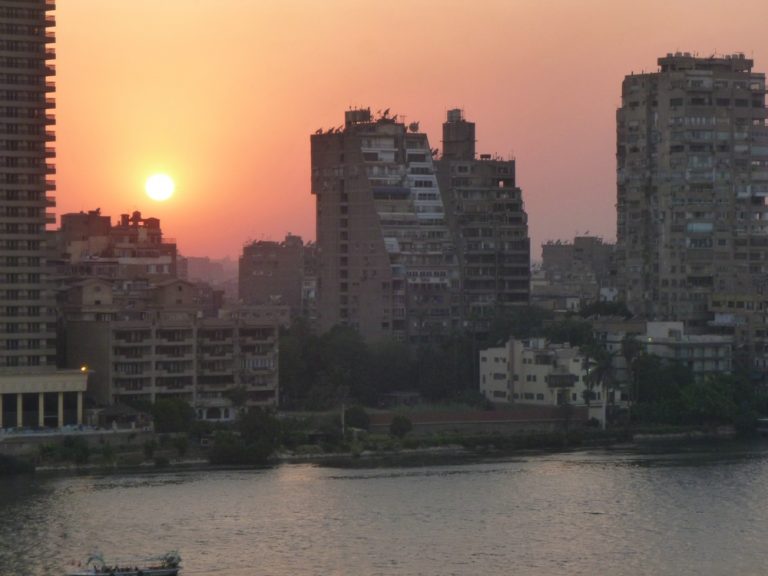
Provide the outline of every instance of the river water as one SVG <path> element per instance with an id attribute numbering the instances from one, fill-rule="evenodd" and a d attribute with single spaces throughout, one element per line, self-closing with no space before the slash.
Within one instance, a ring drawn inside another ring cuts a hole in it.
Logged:
<path id="1" fill-rule="evenodd" d="M 767 445 L 722 444 L 662 452 L 596 450 L 427 466 L 343 469 L 292 464 L 262 470 L 165 472 L 0 479 L 0 576 L 60 576 L 95 548 L 107 557 L 144 555 L 178 549 L 183 557 L 183 575 L 431 575 L 676 575 L 765 574 L 768 570 L 768 449 Z"/>

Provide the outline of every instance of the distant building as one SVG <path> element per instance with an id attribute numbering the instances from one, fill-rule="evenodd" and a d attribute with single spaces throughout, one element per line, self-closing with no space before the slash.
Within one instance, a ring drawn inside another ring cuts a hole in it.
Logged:
<path id="1" fill-rule="evenodd" d="M 533 338 L 522 340 L 511 339 L 502 347 L 492 348 L 480 351 L 480 392 L 491 402 L 548 405 L 570 404 L 580 406 L 587 404 L 585 397 L 589 389 L 586 377 L 588 372 L 584 356 L 577 349 L 566 344 L 553 344 L 542 338 Z M 602 390 L 594 389 L 589 403 L 591 415 L 599 418 L 602 402 Z"/>
<path id="2" fill-rule="evenodd" d="M 710 309 L 714 316 L 708 327 L 712 332 L 732 336 L 734 343 L 734 363 L 749 370 L 753 381 L 765 383 L 768 375 L 768 295 L 760 291 L 752 293 L 715 293 L 710 300 Z"/>
<path id="3" fill-rule="evenodd" d="M 317 309 L 319 330 L 327 330 L 336 325 L 352 326 L 368 341 L 393 338 L 412 343 L 438 341 L 460 324 L 458 263 L 435 173 L 432 150 L 426 135 L 418 131 L 418 124 L 405 125 L 387 111 L 374 118 L 369 109 L 347 110 L 344 127 L 324 132 L 320 130 L 311 137 L 312 190 L 317 205 L 318 291 Z"/>
<path id="4" fill-rule="evenodd" d="M 62 224 L 58 234 L 58 249 L 61 259 L 57 265 L 59 276 L 77 276 L 90 275 L 102 271 L 119 278 L 177 278 L 177 250 L 175 240 L 164 237 L 158 218 L 143 218 L 138 210 L 130 215 L 122 214 L 116 225 L 111 225 L 109 217 L 101 215 L 99 209 L 87 212 L 62 214 Z"/>
<path id="5" fill-rule="evenodd" d="M 89 391 L 99 404 L 138 401 L 153 402 L 160 398 L 180 398 L 190 403 L 202 419 L 227 420 L 235 417 L 237 407 L 233 395 L 241 390 L 244 394 L 244 406 L 276 406 L 278 402 L 278 327 L 289 323 L 288 307 L 248 307 L 220 310 L 218 317 L 202 317 L 194 301 L 196 290 L 193 284 L 178 279 L 146 288 L 142 305 L 136 309 L 118 304 L 110 282 L 97 279 L 89 279 L 64 291 L 62 307 L 65 316 L 66 358 L 69 365 L 86 364 L 92 368 Z"/>
<path id="6" fill-rule="evenodd" d="M 616 300 L 615 287 L 615 271 L 612 266 L 615 245 L 603 242 L 602 238 L 587 236 L 577 236 L 573 242 L 547 242 L 542 245 L 542 263 L 540 271 L 536 273 L 531 289 L 533 302 L 540 307 L 557 310 L 579 311 L 583 306 L 600 300 L 611 301 Z"/>
<path id="7" fill-rule="evenodd" d="M 54 31 L 53 2 L 25 2 L 0 0 L 3 74 L 0 78 L 0 112 L 2 127 L 0 162 L 0 427 L 56 427 L 83 422 L 83 394 L 86 388 L 87 373 L 79 370 L 57 370 L 55 299 L 49 281 L 46 224 L 55 224 L 55 214 L 45 211 L 55 205 L 54 192 L 54 142 Z"/>
<path id="8" fill-rule="evenodd" d="M 712 335 L 693 335 L 684 333 L 684 322 L 648 322 L 645 335 L 641 339 L 646 353 L 654 355 L 666 360 L 677 362 L 690 369 L 695 378 L 700 379 L 719 374 L 730 373 L 732 369 L 733 340 L 730 336 Z"/>
<path id="9" fill-rule="evenodd" d="M 288 306 L 293 317 L 301 316 L 303 311 L 304 281 L 304 245 L 301 237 L 288 234 L 283 242 L 258 241 L 245 245 L 239 261 L 239 300 L 246 304 L 282 304 Z"/>
<path id="10" fill-rule="evenodd" d="M 487 321 L 502 310 L 529 304 L 530 282 L 530 245 L 527 221 L 521 189 L 515 185 L 515 161 L 496 158 L 488 154 L 481 154 L 479 160 L 475 155 L 475 124 L 466 120 L 461 109 L 448 110 L 447 120 L 443 125 L 443 155 L 435 164 L 439 184 L 459 263 L 461 280 L 461 314 L 464 322 Z"/>
<path id="11" fill-rule="evenodd" d="M 753 71 L 753 61 L 742 54 L 702 57 L 680 52 L 658 58 L 658 72 L 626 75 L 622 87 L 622 104 L 617 113 L 617 268 L 621 273 L 622 297 L 633 312 L 651 320 L 675 320 L 685 322 L 687 329 L 705 330 L 712 317 L 708 304 L 715 294 L 750 294 L 762 289 L 768 269 L 768 223 L 765 199 L 768 195 L 768 128 L 766 124 L 765 75 Z"/>

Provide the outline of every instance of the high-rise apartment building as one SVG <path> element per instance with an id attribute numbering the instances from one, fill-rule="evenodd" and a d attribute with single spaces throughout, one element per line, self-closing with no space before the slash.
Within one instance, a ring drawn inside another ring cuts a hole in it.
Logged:
<path id="1" fill-rule="evenodd" d="M 301 237 L 288 234 L 283 242 L 267 241 L 256 241 L 244 246 L 239 261 L 239 300 L 247 305 L 281 304 L 289 306 L 293 318 L 302 316 L 302 301 L 304 274 L 304 245 Z"/>
<path id="2" fill-rule="evenodd" d="M 457 252 L 461 281 L 461 311 L 463 319 L 472 330 L 483 330 L 479 323 L 511 307 L 528 304 L 530 293 L 530 246 L 526 214 L 520 188 L 515 185 L 515 160 L 497 158 L 487 154 L 475 155 L 475 124 L 466 120 L 461 109 L 447 111 L 447 120 L 443 125 L 443 155 L 436 164 L 439 184 Z"/>
<path id="3" fill-rule="evenodd" d="M 47 178 L 56 171 L 51 162 L 54 157 L 53 109 L 54 41 L 54 2 L 50 0 L 0 0 L 0 426 L 57 426 L 82 420 L 82 394 L 85 390 L 85 373 L 56 371 L 54 296 L 47 283 L 46 262 L 46 224 L 56 221 L 45 209 L 54 205 L 54 182 Z"/>
<path id="4" fill-rule="evenodd" d="M 764 74 L 752 72 L 753 61 L 741 55 L 700 57 L 686 53 L 674 53 L 658 59 L 658 72 L 627 75 L 622 84 L 622 105 L 617 114 L 617 264 L 623 296 L 632 311 L 652 320 L 683 320 L 691 327 L 703 327 L 710 318 L 709 303 L 715 293 L 748 293 L 764 289 L 768 264 L 768 226 L 765 199 L 768 194 L 768 131 L 766 119 Z"/>
<path id="5" fill-rule="evenodd" d="M 433 163 L 433 155 L 426 134 L 419 132 L 417 122 L 407 126 L 385 112 L 374 118 L 369 109 L 347 110 L 343 127 L 325 132 L 319 131 L 311 137 L 312 193 L 316 196 L 318 265 L 318 324 L 322 331 L 338 324 L 355 327 L 368 341 L 392 337 L 413 343 L 433 341 L 457 327 L 459 319 L 459 270 Z"/>

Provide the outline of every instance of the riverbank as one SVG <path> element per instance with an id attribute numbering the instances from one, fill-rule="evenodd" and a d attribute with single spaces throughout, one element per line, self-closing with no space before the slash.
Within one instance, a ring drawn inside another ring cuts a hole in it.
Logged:
<path id="1" fill-rule="evenodd" d="M 598 447 L 628 449 L 641 449 L 645 446 L 688 446 L 703 442 L 729 441 L 737 438 L 736 431 L 732 427 L 707 428 L 675 428 L 631 430 L 623 429 L 604 430 L 590 429 L 575 429 L 550 433 L 504 434 L 441 434 L 399 439 L 388 436 L 373 434 L 351 441 L 341 449 L 324 450 L 318 445 L 300 446 L 293 450 L 280 450 L 260 465 L 246 465 L 235 463 L 224 465 L 209 463 L 205 449 L 194 447 L 187 456 L 174 456 L 170 449 L 160 450 L 151 458 L 147 458 L 133 450 L 111 455 L 109 460 L 104 460 L 103 454 L 95 455 L 98 461 L 82 462 L 47 462 L 40 459 L 20 459 L 5 457 L 5 464 L 0 463 L 0 473 L 14 474 L 35 472 L 98 473 L 162 470 L 208 470 L 237 469 L 284 464 L 313 464 L 330 467 L 392 467 L 473 461 L 484 458 L 502 458 L 533 454 L 564 452 Z"/>

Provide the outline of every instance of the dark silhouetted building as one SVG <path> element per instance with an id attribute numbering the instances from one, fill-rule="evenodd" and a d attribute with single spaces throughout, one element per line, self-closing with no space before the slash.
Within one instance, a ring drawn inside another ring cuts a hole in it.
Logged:
<path id="1" fill-rule="evenodd" d="M 419 132 L 417 122 L 407 126 L 386 110 L 375 118 L 367 108 L 346 111 L 344 127 L 311 135 L 312 192 L 316 198 L 318 265 L 318 324 L 322 331 L 337 325 L 353 326 L 369 341 L 393 338 L 414 343 L 438 340 L 458 326 L 460 319 L 458 265 L 434 168 L 433 155 L 426 134 Z"/>
<path id="2" fill-rule="evenodd" d="M 686 328 L 704 329 L 712 316 L 708 303 L 716 293 L 747 294 L 764 289 L 768 271 L 768 228 L 765 199 L 768 194 L 768 131 L 766 119 L 764 74 L 752 72 L 753 61 L 741 54 L 705 57 L 678 52 L 658 59 L 658 72 L 627 75 L 622 84 L 622 105 L 617 114 L 617 268 L 621 275 L 622 295 L 633 312 L 651 320 L 677 320 L 686 322 Z"/>
<path id="3" fill-rule="evenodd" d="M 495 315 L 509 308 L 528 304 L 530 291 L 530 246 L 527 221 L 521 190 L 515 182 L 515 161 L 502 159 L 487 154 L 475 155 L 475 124 L 466 120 L 461 110 L 448 110 L 447 120 L 443 125 L 443 156 L 436 164 L 439 183 L 460 267 L 461 287 L 461 314 L 466 326 L 479 331 Z"/>
<path id="4" fill-rule="evenodd" d="M 304 245 L 301 237 L 288 234 L 282 242 L 266 241 L 257 241 L 244 246 L 239 262 L 239 300 L 246 304 L 282 304 L 289 307 L 292 317 L 301 316 L 303 307 L 304 257 Z"/>
<path id="5" fill-rule="evenodd" d="M 55 216 L 45 210 L 55 205 L 53 194 L 55 183 L 49 177 L 55 173 L 54 126 L 54 31 L 53 2 L 42 0 L 17 1 L 0 0 L 0 43 L 3 71 L 0 75 L 0 226 L 0 427 L 53 426 L 83 422 L 83 393 L 86 389 L 86 372 L 57 370 L 55 298 L 48 281 L 46 225 L 55 223 Z"/>

